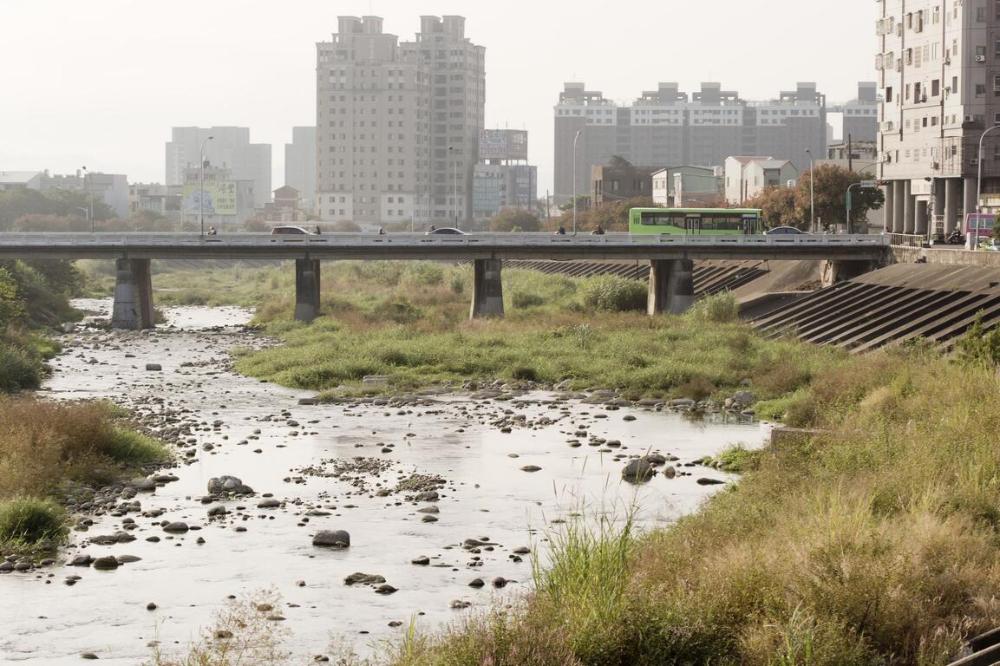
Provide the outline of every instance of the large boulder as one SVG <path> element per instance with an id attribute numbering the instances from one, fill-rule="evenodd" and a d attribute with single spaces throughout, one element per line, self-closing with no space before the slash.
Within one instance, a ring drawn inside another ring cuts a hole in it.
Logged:
<path id="1" fill-rule="evenodd" d="M 319 532 L 313 537 L 312 544 L 318 547 L 341 548 L 346 548 L 350 546 L 350 536 L 348 532 L 341 530 L 331 531 L 333 530 L 324 530 Z"/>
<path id="2" fill-rule="evenodd" d="M 627 481 L 633 483 L 640 483 L 648 481 L 654 476 L 656 472 L 651 461 L 645 457 L 640 457 L 629 462 L 622 471 L 622 478 Z"/>
<path id="3" fill-rule="evenodd" d="M 237 477 L 225 475 L 220 477 L 210 479 L 207 486 L 208 492 L 213 495 L 251 495 L 254 493 L 253 489 L 246 485 Z"/>

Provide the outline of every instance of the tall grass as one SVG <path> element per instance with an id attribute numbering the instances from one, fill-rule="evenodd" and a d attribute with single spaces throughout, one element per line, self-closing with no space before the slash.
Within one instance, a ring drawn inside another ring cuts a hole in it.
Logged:
<path id="1" fill-rule="evenodd" d="M 401 664 L 452 664 L 511 663 L 506 657 L 530 645 L 543 653 L 536 663 L 626 664 L 637 663 L 843 664 L 946 664 L 966 637 L 1000 625 L 1000 455 L 995 444 L 1000 421 L 1000 380 L 992 369 L 966 367 L 924 354 L 885 352 L 821 368 L 798 400 L 814 404 L 810 410 L 800 409 L 801 423 L 826 432 L 761 452 L 741 482 L 671 528 L 633 538 L 621 576 L 626 582 L 620 597 L 613 595 L 614 619 L 596 626 L 587 620 L 603 616 L 608 597 L 578 593 L 588 586 L 558 572 L 561 562 L 554 562 L 551 583 L 562 591 L 555 596 L 544 580 L 526 607 L 499 622 L 476 622 L 426 641 L 419 655 L 395 661 Z M 571 559 L 586 562 L 618 548 L 614 535 L 604 535 Z M 579 603 L 590 609 L 569 611 Z"/>
<path id="2" fill-rule="evenodd" d="M 718 318 L 708 326 L 701 315 L 650 318 L 642 314 L 616 311 L 645 305 L 645 285 L 616 278 L 575 279 L 519 270 L 505 271 L 504 281 L 507 315 L 503 321 L 468 321 L 468 288 L 454 289 L 455 282 L 467 285 L 472 279 L 470 267 L 380 262 L 342 263 L 324 269 L 323 316 L 308 327 L 291 322 L 294 290 L 290 284 L 265 294 L 256 319 L 286 343 L 281 347 L 238 357 L 240 372 L 282 384 L 319 391 L 359 392 L 361 378 L 374 373 L 391 377 L 390 391 L 475 379 L 532 380 L 552 385 L 567 380 L 576 388 L 598 386 L 617 388 L 634 397 L 703 397 L 729 391 L 751 379 L 761 383 L 753 389 L 763 398 L 779 397 L 804 385 L 815 370 L 837 360 L 842 354 L 789 341 L 765 341 L 753 335 L 745 326 Z M 720 297 L 717 301 L 732 309 L 731 302 Z"/>
<path id="3" fill-rule="evenodd" d="M 28 549 L 42 541 L 59 542 L 66 535 L 65 516 L 63 509 L 52 501 L 32 498 L 16 498 L 10 501 L 0 502 L 0 548 L 4 553 L 8 552 Z"/>
<path id="4" fill-rule="evenodd" d="M 21 496 L 45 496 L 53 492 L 66 480 L 92 484 L 106 482 L 142 465 L 165 461 L 169 456 L 162 444 L 131 430 L 117 420 L 109 407 L 102 403 L 52 403 L 20 398 L 0 398 L 0 499 Z"/>

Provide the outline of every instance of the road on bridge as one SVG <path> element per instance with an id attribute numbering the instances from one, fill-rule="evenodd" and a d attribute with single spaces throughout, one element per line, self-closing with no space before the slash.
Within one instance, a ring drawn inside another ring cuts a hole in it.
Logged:
<path id="1" fill-rule="evenodd" d="M 544 233 L 491 233 L 460 235 L 393 234 L 386 235 L 345 233 L 314 235 L 224 234 L 206 237 L 195 234 L 116 233 L 0 233 L 0 259 L 46 258 L 215 259 L 302 259 L 323 260 L 346 259 L 368 260 L 583 259 L 670 260 L 683 259 L 834 260 L 874 260 L 882 258 L 889 245 L 887 235 L 687 236 L 611 234 L 599 235 L 556 235 Z"/>

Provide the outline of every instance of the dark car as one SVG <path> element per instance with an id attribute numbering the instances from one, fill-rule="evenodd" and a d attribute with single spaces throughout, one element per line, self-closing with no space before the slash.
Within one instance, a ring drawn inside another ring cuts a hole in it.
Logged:
<path id="1" fill-rule="evenodd" d="M 299 226 L 288 225 L 272 227 L 271 234 L 274 235 L 315 235 L 315 234 Z"/>
<path id="2" fill-rule="evenodd" d="M 460 230 L 456 228 L 435 228 L 427 231 L 425 235 L 467 235 L 466 232 Z"/>
<path id="3" fill-rule="evenodd" d="M 790 226 L 780 226 L 764 231 L 765 235 L 801 235 L 807 233 L 797 228 Z"/>

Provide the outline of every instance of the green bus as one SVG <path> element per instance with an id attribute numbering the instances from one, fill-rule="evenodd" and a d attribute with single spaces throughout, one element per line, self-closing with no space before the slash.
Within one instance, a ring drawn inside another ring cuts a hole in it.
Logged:
<path id="1" fill-rule="evenodd" d="M 632 208 L 629 217 L 629 230 L 631 234 L 644 235 L 743 235 L 761 234 L 765 231 L 761 210 L 757 209 L 689 208 Z"/>

